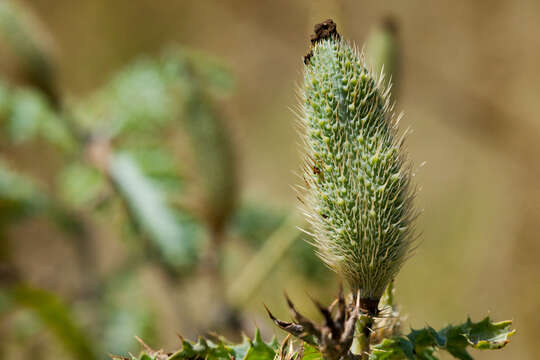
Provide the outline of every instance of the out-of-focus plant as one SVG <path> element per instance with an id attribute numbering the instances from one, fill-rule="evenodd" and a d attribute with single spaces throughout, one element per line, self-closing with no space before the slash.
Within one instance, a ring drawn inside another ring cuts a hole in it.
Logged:
<path id="1" fill-rule="evenodd" d="M 102 351 L 126 352 L 133 342 L 120 340 L 122 331 L 151 336 L 155 320 L 147 301 L 130 302 L 126 307 L 117 295 L 120 288 L 129 288 L 132 294 L 135 287 L 125 287 L 125 279 L 132 279 L 142 266 L 149 262 L 165 271 L 171 286 L 181 283 L 188 276 L 201 276 L 210 281 L 216 293 L 214 297 L 226 314 L 208 322 L 215 328 L 238 330 L 240 308 L 255 292 L 293 244 L 297 244 L 295 252 L 307 278 L 320 267 L 308 247 L 301 243 L 291 216 L 276 212 L 276 217 L 270 216 L 271 210 L 258 204 L 251 208 L 239 203 L 237 169 L 232 141 L 216 99 L 225 97 L 234 87 L 233 75 L 219 60 L 184 47 L 173 47 L 157 56 L 143 56 L 116 72 L 107 82 L 85 97 L 75 98 L 62 94 L 56 81 L 56 66 L 47 32 L 22 4 L 12 0 L 0 1 L 0 48 L 10 55 L 8 64 L 0 63 L 7 76 L 0 77 L 0 136 L 4 147 L 16 150 L 37 145 L 47 147 L 57 158 L 54 181 L 34 175 L 24 175 L 16 165 L 0 163 L 0 247 L 2 260 L 0 286 L 5 290 L 24 286 L 29 289 L 37 289 L 36 285 L 28 285 L 24 269 L 18 269 L 9 245 L 14 241 L 6 230 L 17 221 L 47 217 L 73 241 L 86 285 L 80 295 L 64 301 L 90 310 L 88 326 L 79 326 L 68 306 L 56 306 L 57 314 L 49 313 L 48 321 L 42 321 L 42 330 L 51 330 L 75 357 L 99 357 Z M 246 271 L 258 276 L 250 276 L 247 287 L 235 282 L 228 284 L 222 269 L 222 247 L 232 238 L 239 238 L 253 245 L 254 259 Z M 115 271 L 103 274 L 96 268 L 99 261 L 93 228 L 106 225 L 114 229 L 116 237 L 126 239 L 127 257 L 117 264 Z M 82 355 L 83 346 L 72 345 L 82 338 L 104 345 Z M 277 255 L 263 267 L 257 260 L 268 247 Z M 260 228 L 252 223 L 258 216 L 266 224 Z M 64 326 L 60 329 L 52 320 L 55 315 Z M 32 303 L 31 309 L 39 315 L 39 305 Z M 64 335 L 72 332 L 77 339 L 69 339 Z M 10 76 L 14 68 L 18 76 Z"/>
<path id="2" fill-rule="evenodd" d="M 373 74 L 381 74 L 381 72 L 385 74 L 384 81 L 388 87 L 390 83 L 392 87 L 392 95 L 395 97 L 398 93 L 398 89 L 400 73 L 400 59 L 401 59 L 397 20 L 391 16 L 387 16 L 378 24 L 372 30 L 366 42 L 365 49 L 366 59 L 366 63 L 372 67 Z"/>
<path id="3" fill-rule="evenodd" d="M 0 78 L 0 125 L 3 145 L 17 149 L 39 142 L 56 153 L 60 160 L 53 186 L 35 176 L 24 176 L 2 162 L 0 166 L 0 221 L 2 268 L 0 285 L 6 289 L 25 284 L 24 273 L 11 261 L 9 244 L 13 241 L 5 230 L 16 221 L 37 217 L 48 217 L 75 240 L 85 276 L 92 278 L 93 325 L 103 330 L 108 341 L 98 340 L 96 328 L 84 335 L 111 345 L 112 334 L 118 333 L 120 319 L 144 318 L 148 329 L 154 328 L 151 311 L 144 301 L 130 303 L 129 307 L 120 307 L 111 293 L 116 291 L 117 275 L 97 273 L 93 235 L 88 229 L 107 221 L 118 230 L 117 237 L 130 237 L 126 264 L 118 264 L 118 271 L 130 279 L 147 260 L 165 270 L 172 282 L 179 283 L 187 274 L 194 275 L 209 268 L 216 288 L 225 291 L 226 284 L 220 268 L 221 245 L 228 240 L 228 229 L 238 204 L 236 168 L 232 142 L 214 99 L 230 92 L 234 84 L 233 78 L 226 66 L 205 54 L 179 47 L 168 50 L 163 55 L 142 57 L 118 72 L 100 88 L 83 98 L 68 98 L 59 93 L 55 73 L 56 67 L 48 44 L 46 31 L 21 3 L 6 0 L 0 3 L 0 47 L 10 54 L 15 66 L 7 66 L 8 73 L 14 68 L 23 75 L 23 81 L 12 82 L 10 76 Z M 83 347 L 69 345 L 64 334 L 71 332 L 68 327 L 57 333 L 65 346 L 72 348 L 75 357 L 85 357 L 75 353 Z M 187 159 L 176 156 L 179 141 L 188 140 L 179 148 L 188 150 Z M 122 225 L 109 220 L 117 218 L 118 209 L 122 209 Z M 136 331 L 132 321 L 127 321 L 123 331 Z M 44 327 L 54 331 L 54 321 L 43 321 Z M 71 318 L 57 306 L 59 318 Z M 101 350 L 86 353 L 87 358 L 98 356 Z M 117 340 L 114 351 L 126 351 Z M 231 324 L 217 324 L 218 329 Z M 83 329 L 74 324 L 71 329 Z"/>

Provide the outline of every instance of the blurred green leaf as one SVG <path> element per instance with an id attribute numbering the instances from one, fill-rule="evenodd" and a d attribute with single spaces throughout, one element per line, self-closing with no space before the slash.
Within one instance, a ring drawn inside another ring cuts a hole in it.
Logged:
<path id="1" fill-rule="evenodd" d="M 510 341 L 510 338 L 516 331 L 511 329 L 512 321 L 506 321 L 495 323 L 491 322 L 490 318 L 487 317 L 481 321 L 474 324 L 469 318 L 465 323 L 455 326 L 451 325 L 444 328 L 438 332 L 429 327 L 419 330 L 412 330 L 410 334 L 405 337 L 398 337 L 384 340 L 373 348 L 370 359 L 374 360 L 423 359 L 436 359 L 434 353 L 440 349 L 448 352 L 455 357 L 462 360 L 471 360 L 473 359 L 467 351 L 468 346 L 479 350 L 494 349 L 499 349 L 503 347 Z"/>
<path id="2" fill-rule="evenodd" d="M 67 204 L 75 208 L 87 205 L 96 199 L 105 188 L 107 182 L 101 172 L 94 168 L 80 162 L 76 162 L 65 167 L 60 173 L 57 180 L 59 194 L 63 200 Z"/>
<path id="3" fill-rule="evenodd" d="M 10 109 L 11 99 L 11 95 L 8 87 L 0 78 L 0 125 L 7 117 Z"/>
<path id="4" fill-rule="evenodd" d="M 162 146 L 148 144 L 138 146 L 122 147 L 121 151 L 128 153 L 132 156 L 139 166 L 144 174 L 147 176 L 165 192 L 168 194 L 177 194 L 183 190 L 183 180 L 180 171 L 176 165 L 173 155 Z"/>
<path id="5" fill-rule="evenodd" d="M 204 204 L 204 217 L 210 228 L 221 231 L 228 222 L 234 210 L 237 200 L 237 175 L 235 158 L 230 135 L 219 113 L 208 95 L 203 82 L 194 69 L 194 65 L 186 66 L 185 74 L 187 86 L 185 90 L 185 107 L 182 120 L 189 137 L 194 156 L 194 162 L 198 171 L 198 182 Z"/>
<path id="6" fill-rule="evenodd" d="M 34 140 L 39 137 L 65 151 L 71 151 L 76 148 L 76 142 L 62 118 L 58 116 L 44 97 L 37 91 L 27 88 L 8 89 L 10 88 L 0 86 L 0 113 L 5 118 L 8 136 L 16 143 L 21 143 Z"/>
<path id="7" fill-rule="evenodd" d="M 195 246 L 196 230 L 186 217 L 181 218 L 168 207 L 166 200 L 161 191 L 145 176 L 136 162 L 129 154 L 119 153 L 112 156 L 109 172 L 118 190 L 125 200 L 137 223 L 148 236 L 154 246 L 159 250 L 160 254 L 167 263 L 177 267 L 191 266 L 196 260 L 196 251 Z"/>
<path id="8" fill-rule="evenodd" d="M 73 317 L 69 308 L 55 295 L 44 290 L 30 287 L 23 285 L 18 285 L 0 290 L 1 293 L 8 297 L 14 306 L 21 307 L 28 309 L 35 313 L 40 320 L 58 339 L 63 346 L 77 359 L 90 360 L 94 360 L 98 359 L 97 352 L 91 341 L 78 325 Z"/>
<path id="9" fill-rule="evenodd" d="M 45 195 L 40 192 L 32 180 L 10 169 L 7 164 L 0 159 L 0 224 L 15 220 L 24 217 L 31 215 L 45 206 L 47 201 Z"/>
<path id="10" fill-rule="evenodd" d="M 208 89 L 214 95 L 228 95 L 233 89 L 235 84 L 234 77 L 229 67 L 224 64 L 223 61 L 208 54 L 186 48 L 176 51 L 176 56 L 178 56 L 178 52 L 182 53 L 193 69 L 198 77 L 202 82 L 204 87 Z M 175 51 L 170 56 L 171 60 L 175 58 Z"/>
<path id="11" fill-rule="evenodd" d="M 165 61 L 145 58 L 137 61 L 120 71 L 105 85 L 87 99 L 83 101 L 74 109 L 76 116 L 86 128 L 92 131 L 101 131 L 112 137 L 127 131 L 132 131 L 140 133 L 153 132 L 177 117 L 180 103 L 177 98 L 179 93 L 178 81 L 181 80 L 176 73 L 170 72 Z"/>
<path id="12" fill-rule="evenodd" d="M 103 133 L 110 138 L 116 138 L 122 135 L 121 142 L 136 139 L 138 143 L 157 138 L 162 130 L 172 121 L 177 120 L 183 117 L 187 131 L 193 140 L 191 145 L 194 149 L 195 161 L 199 168 L 201 186 L 205 204 L 203 208 L 209 210 L 205 217 L 214 227 L 219 228 L 225 223 L 235 202 L 236 188 L 236 174 L 229 136 L 207 97 L 207 88 L 214 86 L 223 89 L 233 86 L 230 74 L 219 62 L 201 54 L 185 49 L 176 49 L 168 52 L 163 56 L 155 59 L 149 58 L 140 59 L 119 72 L 104 86 L 75 108 L 75 117 L 89 130 L 94 133 Z M 177 179 L 170 177 L 162 179 L 165 183 Z"/>
<path id="13" fill-rule="evenodd" d="M 83 231 L 83 226 L 78 218 L 68 209 L 51 198 L 45 193 L 41 191 L 33 179 L 18 173 L 10 169 L 8 165 L 0 159 L 0 225 L 9 223 L 23 218 L 40 214 L 44 214 L 50 218 L 58 227 L 76 237 L 80 238 Z"/>
<path id="14" fill-rule="evenodd" d="M 8 125 L 8 130 L 12 139 L 16 142 L 22 142 L 32 140 L 37 136 L 41 120 L 40 119 L 45 116 L 45 104 L 41 100 L 38 95 L 30 91 L 19 91 L 18 93 L 14 94 L 11 107 L 11 114 Z"/>

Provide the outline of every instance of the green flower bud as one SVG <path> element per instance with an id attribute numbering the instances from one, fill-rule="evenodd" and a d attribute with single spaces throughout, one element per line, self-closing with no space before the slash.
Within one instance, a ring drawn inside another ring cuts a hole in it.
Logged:
<path id="1" fill-rule="evenodd" d="M 303 96 L 303 118 L 308 166 L 304 175 L 309 187 L 305 210 L 314 230 L 316 247 L 323 261 L 348 281 L 353 290 L 360 290 L 361 301 L 370 312 L 376 313 L 379 300 L 386 286 L 396 275 L 408 255 L 413 236 L 413 227 L 411 223 L 415 214 L 412 205 L 413 194 L 410 189 L 410 174 L 402 147 L 403 137 L 397 137 L 397 121 L 393 115 L 389 92 L 384 80 L 371 73 L 365 64 L 363 55 L 359 55 L 356 49 L 338 36 L 337 32 L 321 38 L 312 39 L 313 46 L 305 61 Z M 314 131 L 322 136 L 310 136 Z M 328 94 L 321 98 L 318 94 Z M 322 126 L 327 121 L 329 126 Z"/>

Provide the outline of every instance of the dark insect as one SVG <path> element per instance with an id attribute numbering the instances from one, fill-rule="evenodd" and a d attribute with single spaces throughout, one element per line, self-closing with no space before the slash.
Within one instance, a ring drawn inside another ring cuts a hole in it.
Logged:
<path id="1" fill-rule="evenodd" d="M 322 171 L 319 167 L 314 165 L 312 168 L 313 174 L 317 175 L 318 176 L 320 180 L 324 181 L 324 175 Z"/>

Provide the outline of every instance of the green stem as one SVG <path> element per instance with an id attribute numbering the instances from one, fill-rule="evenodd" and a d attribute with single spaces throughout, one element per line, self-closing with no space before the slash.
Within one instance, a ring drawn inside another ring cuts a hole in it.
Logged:
<path id="1" fill-rule="evenodd" d="M 299 231 L 295 225 L 299 223 L 297 215 L 290 215 L 280 227 L 267 239 L 262 247 L 252 258 L 244 268 L 243 272 L 236 279 L 227 291 L 227 297 L 231 303 L 238 308 L 244 305 L 263 282 L 274 267 L 283 257 L 284 253 L 289 249 L 298 235 Z"/>
<path id="2" fill-rule="evenodd" d="M 366 319 L 361 330 L 361 358 L 363 360 L 369 360 L 370 352 L 370 339 L 374 322 L 374 318 L 369 315 L 365 315 Z"/>

